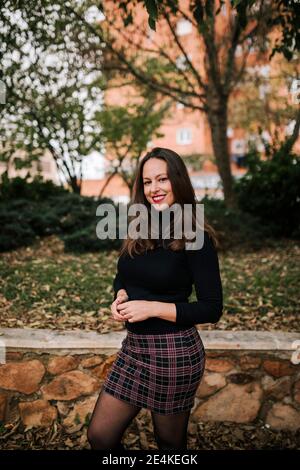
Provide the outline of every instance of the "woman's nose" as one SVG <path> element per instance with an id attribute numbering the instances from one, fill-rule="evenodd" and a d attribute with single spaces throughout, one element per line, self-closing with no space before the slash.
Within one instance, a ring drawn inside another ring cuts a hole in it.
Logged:
<path id="1" fill-rule="evenodd" d="M 152 182 L 151 187 L 151 191 L 154 195 L 156 191 L 157 193 L 158 188 L 158 186 L 157 182 L 153 181 L 155 182 Z"/>

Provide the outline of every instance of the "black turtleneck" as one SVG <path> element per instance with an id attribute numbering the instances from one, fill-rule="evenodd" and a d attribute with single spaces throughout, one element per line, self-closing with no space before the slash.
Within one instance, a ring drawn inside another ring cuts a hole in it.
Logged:
<path id="1" fill-rule="evenodd" d="M 173 332 L 189 328 L 193 325 L 207 323 L 217 323 L 222 314 L 223 304 L 223 297 L 218 258 L 217 253 L 207 231 L 204 232 L 204 243 L 201 249 L 173 251 L 168 247 L 168 241 L 163 239 L 160 225 L 159 232 L 159 238 L 156 242 L 156 247 L 132 258 L 128 254 L 118 257 L 117 272 L 113 282 L 113 287 L 115 292 L 114 299 L 116 298 L 117 291 L 122 288 L 126 290 L 129 300 L 143 300 L 175 303 L 176 309 L 176 322 L 166 320 L 158 318 L 150 318 L 144 321 L 131 323 L 126 320 L 125 325 L 129 331 L 142 334 L 155 334 Z M 194 283 L 197 301 L 192 302 L 187 301 L 191 294 Z M 160 213 L 159 221 L 163 220 Z"/>

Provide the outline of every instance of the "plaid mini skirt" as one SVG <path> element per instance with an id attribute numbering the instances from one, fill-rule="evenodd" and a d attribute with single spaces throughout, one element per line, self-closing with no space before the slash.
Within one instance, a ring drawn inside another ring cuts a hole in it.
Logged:
<path id="1" fill-rule="evenodd" d="M 120 349 L 102 385 L 102 389 L 119 399 L 141 408 L 146 408 L 159 414 L 174 414 L 193 408 L 196 391 L 201 381 L 205 367 L 206 353 L 200 336 L 197 329 L 193 327 L 175 332 L 156 334 L 138 334 L 128 331 Z"/>

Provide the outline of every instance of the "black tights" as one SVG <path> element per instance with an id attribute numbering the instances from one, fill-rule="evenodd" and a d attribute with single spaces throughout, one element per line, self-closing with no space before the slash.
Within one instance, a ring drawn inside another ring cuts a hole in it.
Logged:
<path id="1" fill-rule="evenodd" d="M 124 449 L 121 443 L 122 437 L 126 429 L 134 418 L 139 412 L 141 408 L 130 404 L 116 398 L 102 390 L 97 401 L 90 421 L 87 433 L 88 440 L 93 450 L 113 450 Z M 187 430 L 190 410 L 170 415 L 162 415 L 151 412 L 153 423 L 154 435 L 159 449 L 176 449 L 187 450 Z"/>

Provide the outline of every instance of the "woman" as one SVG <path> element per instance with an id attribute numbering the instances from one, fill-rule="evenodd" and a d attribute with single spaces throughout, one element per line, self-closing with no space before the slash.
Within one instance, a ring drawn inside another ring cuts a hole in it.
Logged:
<path id="1" fill-rule="evenodd" d="M 153 236 L 157 227 L 151 220 L 154 231 L 149 232 L 149 238 L 125 238 L 118 261 L 118 269 L 114 281 L 115 296 L 111 308 L 113 318 L 117 321 L 124 322 L 127 329 L 127 335 L 105 380 L 88 427 L 88 439 L 93 449 L 122 449 L 121 439 L 127 427 L 143 407 L 151 410 L 155 438 L 159 449 L 187 449 L 187 433 L 188 423 L 196 392 L 204 373 L 206 353 L 195 324 L 217 323 L 222 314 L 223 305 L 222 286 L 216 249 L 217 243 L 214 231 L 204 220 L 204 243 L 200 249 L 186 249 L 186 242 L 190 237 L 174 238 L 174 216 L 170 223 L 170 238 L 166 240 L 162 232 L 162 214 L 175 203 L 180 205 L 189 204 L 195 209 L 196 197 L 185 164 L 178 154 L 171 150 L 162 148 L 154 148 L 141 160 L 135 180 L 132 203 L 144 204 L 148 212 L 157 211 L 159 235 L 158 241 Z M 188 299 L 194 283 L 197 301 L 189 303 Z"/>

